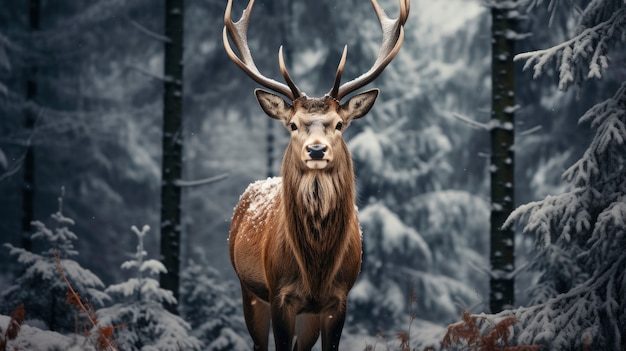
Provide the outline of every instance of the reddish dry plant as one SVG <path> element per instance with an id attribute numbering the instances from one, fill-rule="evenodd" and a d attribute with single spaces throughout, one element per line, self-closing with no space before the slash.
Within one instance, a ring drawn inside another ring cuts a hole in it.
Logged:
<path id="1" fill-rule="evenodd" d="M 415 289 L 411 288 L 409 295 L 409 305 L 408 303 L 410 321 L 409 321 L 408 332 L 401 332 L 396 334 L 397 339 L 400 340 L 400 351 L 411 351 L 410 347 L 411 333 L 411 327 L 413 322 L 416 318 L 416 314 L 412 310 L 413 305 L 416 303 L 417 299 Z"/>
<path id="2" fill-rule="evenodd" d="M 22 324 L 25 318 L 25 309 L 22 303 L 13 310 L 11 318 L 8 324 L 7 329 L 0 337 L 0 351 L 6 351 L 7 349 L 8 341 L 16 339 L 19 333 Z M 17 350 L 17 348 L 14 349 Z"/>
<path id="3" fill-rule="evenodd" d="M 404 332 L 401 332 L 396 334 L 397 337 L 400 341 L 400 350 L 403 351 L 411 351 L 410 348 L 409 342 L 410 340 L 410 336 L 409 334 Z"/>
<path id="4" fill-rule="evenodd" d="M 442 344 L 444 348 L 449 348 L 455 345 L 464 343 L 469 350 L 486 351 L 537 351 L 540 347 L 539 345 L 517 346 L 508 346 L 510 334 L 510 327 L 517 322 L 516 317 L 506 317 L 495 324 L 487 333 L 484 337 L 479 330 L 477 323 L 478 318 L 485 318 L 478 316 L 473 316 L 464 310 L 462 314 L 462 321 L 449 326 Z"/>
<path id="5" fill-rule="evenodd" d="M 409 295 L 409 302 L 408 306 L 409 310 L 409 321 L 408 332 L 400 332 L 396 333 L 396 337 L 400 342 L 400 346 L 399 344 L 400 351 L 412 351 L 410 347 L 411 333 L 411 329 L 413 321 L 417 318 L 416 313 L 412 311 L 413 307 L 417 300 L 417 295 L 415 289 L 411 288 Z M 380 339 L 384 338 L 384 331 L 380 330 L 377 334 L 377 341 L 373 346 L 369 345 L 366 346 L 365 351 L 375 351 L 377 344 Z M 423 350 L 429 351 L 429 347 L 427 347 Z"/>
<path id="6" fill-rule="evenodd" d="M 97 350 L 108 351 L 117 351 L 118 349 L 113 338 L 113 331 L 118 328 L 124 327 L 126 325 L 116 326 L 100 326 L 93 306 L 89 303 L 83 303 L 83 302 L 79 294 L 74 290 L 65 273 L 62 267 L 60 258 L 58 255 L 55 257 L 57 270 L 69 289 L 66 293 L 66 303 L 71 306 L 75 307 L 86 316 L 91 326 L 97 328 L 96 343 Z M 88 337 L 91 334 L 89 328 L 85 327 L 85 333 Z"/>
<path id="7" fill-rule="evenodd" d="M 585 351 L 589 351 L 591 346 L 591 336 L 588 336 L 590 335 L 586 333 L 584 334 L 583 335 L 583 341 L 582 350 Z"/>

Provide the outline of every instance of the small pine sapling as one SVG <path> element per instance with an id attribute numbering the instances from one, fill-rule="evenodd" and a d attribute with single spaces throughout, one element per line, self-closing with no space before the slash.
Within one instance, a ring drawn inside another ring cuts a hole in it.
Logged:
<path id="1" fill-rule="evenodd" d="M 65 268 L 66 274 L 74 284 L 76 289 L 85 293 L 93 304 L 101 305 L 109 297 L 100 290 L 105 287 L 101 280 L 89 270 L 84 268 L 72 258 L 79 254 L 74 248 L 74 242 L 79 237 L 69 229 L 75 222 L 63 214 L 63 204 L 64 188 L 58 200 L 59 206 L 58 211 L 51 216 L 56 226 L 53 230 L 48 228 L 43 222 L 37 221 L 31 222 L 36 230 L 31 238 L 42 242 L 44 249 L 40 254 L 7 244 L 3 245 L 10 250 L 10 254 L 17 257 L 17 262 L 22 265 L 23 272 L 16 280 L 15 284 L 4 291 L 0 297 L 0 313 L 11 313 L 4 309 L 24 302 L 27 319 L 38 319 L 44 322 L 51 331 L 72 332 L 76 324 L 73 308 L 65 303 L 66 297 L 66 284 L 56 270 L 56 257 L 58 257 Z"/>
<path id="2" fill-rule="evenodd" d="M 159 351 L 200 350 L 203 345 L 197 338 L 189 335 L 190 327 L 183 319 L 171 313 L 163 307 L 163 303 L 173 304 L 177 303 L 171 291 L 160 288 L 159 280 L 144 275 L 156 275 L 166 271 L 165 266 L 159 261 L 152 259 L 145 259 L 147 255 L 143 245 L 143 238 L 149 230 L 149 226 L 145 226 L 140 230 L 133 225 L 132 230 L 138 238 L 138 246 L 133 260 L 126 261 L 121 265 L 121 269 L 132 269 L 136 271 L 136 276 L 123 283 L 111 285 L 105 291 L 117 302 L 112 306 L 100 309 L 96 312 L 101 325 L 125 325 L 125 327 L 113 330 L 114 338 L 122 349 L 130 351 Z"/>

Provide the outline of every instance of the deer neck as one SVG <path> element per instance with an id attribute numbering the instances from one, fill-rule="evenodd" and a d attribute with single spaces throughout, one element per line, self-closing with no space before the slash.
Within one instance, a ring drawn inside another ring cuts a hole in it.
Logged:
<path id="1" fill-rule="evenodd" d="M 342 222 L 351 220 L 350 214 L 354 212 L 355 185 L 352 164 L 347 147 L 344 146 L 346 157 L 329 170 L 312 170 L 293 167 L 284 160 L 281 172 L 283 180 L 283 201 L 287 214 L 291 215 L 286 217 L 294 220 L 294 224 L 302 225 L 307 224 L 304 228 L 313 236 L 327 241 L 326 235 L 336 236 L 336 232 L 339 228 L 343 228 Z M 326 234 L 329 230 L 332 234 Z"/>
<path id="2" fill-rule="evenodd" d="M 344 244 L 347 239 L 347 231 L 351 222 L 355 220 L 354 206 L 355 192 L 353 169 L 350 157 L 346 157 L 344 163 L 335 165 L 331 170 L 301 170 L 296 167 L 292 167 L 283 160 L 282 181 L 283 210 L 285 215 L 288 239 L 297 254 L 300 267 L 311 279 L 307 282 L 314 287 L 329 278 L 325 275 L 333 274 L 336 262 L 343 254 Z"/>

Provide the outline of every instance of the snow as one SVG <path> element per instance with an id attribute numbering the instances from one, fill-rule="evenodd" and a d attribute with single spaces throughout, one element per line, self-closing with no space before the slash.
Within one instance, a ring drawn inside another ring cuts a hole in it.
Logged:
<path id="1" fill-rule="evenodd" d="M 145 255 L 143 240 L 149 229 L 147 225 L 140 230 L 133 226 L 132 230 L 138 239 L 137 251 L 135 255 L 135 260 L 125 262 L 122 266 L 126 268 L 133 268 L 137 270 L 137 278 L 131 278 L 123 283 L 111 285 L 105 290 L 117 303 L 96 311 L 101 324 L 105 326 L 124 326 L 114 330 L 114 339 L 123 347 L 133 348 L 142 344 L 141 350 L 176 351 L 181 349 L 190 350 L 201 350 L 202 343 L 196 338 L 189 335 L 190 325 L 179 317 L 171 313 L 164 308 L 163 303 L 176 304 L 177 300 L 172 292 L 161 288 L 158 280 L 151 278 L 144 278 L 141 273 L 146 271 L 150 275 L 156 275 L 166 269 L 158 260 L 144 260 Z"/>
<path id="2" fill-rule="evenodd" d="M 432 256 L 428 245 L 415 229 L 409 227 L 400 220 L 395 213 L 391 212 L 388 208 L 381 203 L 369 205 L 360 211 L 359 218 L 363 226 L 369 225 L 375 228 L 378 226 L 373 223 L 379 223 L 380 227 L 380 232 L 370 233 L 366 233 L 366 240 L 368 235 L 376 235 L 382 239 L 377 242 L 385 253 L 392 256 L 400 253 L 409 252 L 413 255 L 417 255 L 425 262 L 432 262 Z"/>
<path id="3" fill-rule="evenodd" d="M 376 133 L 370 128 L 366 126 L 363 131 L 351 139 L 347 144 L 354 156 L 359 159 L 367 161 L 368 165 L 374 169 L 379 170 L 383 168 L 384 162 L 384 155 L 380 139 L 383 135 Z"/>
<path id="4" fill-rule="evenodd" d="M 149 259 L 149 260 L 143 262 L 139 268 L 140 271 L 143 272 L 147 270 L 149 271 L 149 273 L 153 275 L 161 273 L 167 273 L 167 270 L 163 263 L 157 260 L 153 259 Z"/>
<path id="5" fill-rule="evenodd" d="M 569 40 L 547 49 L 524 53 L 516 55 L 515 60 L 527 59 L 524 70 L 532 66 L 534 70 L 534 78 L 539 77 L 546 69 L 546 64 L 554 58 L 557 62 L 559 74 L 558 89 L 565 90 L 579 80 L 602 77 L 602 71 L 609 67 L 604 53 L 610 43 L 616 44 L 623 41 L 623 31 L 616 28 L 623 28 L 626 21 L 626 8 L 622 6 L 611 13 L 611 16 L 603 20 L 596 18 L 590 20 L 595 26 L 585 28 Z M 602 1 L 592 3 L 586 7 L 581 16 L 581 20 L 587 20 L 586 16 L 595 17 L 596 6 L 608 6 Z M 577 71 L 582 68 L 586 68 L 588 72 L 586 76 L 581 76 Z"/>
<path id="6" fill-rule="evenodd" d="M 468 22 L 476 19 L 486 9 L 478 2 L 469 2 L 461 0 L 450 0 L 448 1 L 438 1 L 418 2 L 412 5 L 411 12 L 412 20 L 420 24 L 416 29 L 421 31 L 416 33 L 418 38 L 422 41 L 435 45 L 443 37 L 459 34 L 457 33 L 466 29 Z M 444 19 L 453 19 L 455 20 L 441 20 Z M 436 31 L 437 35 L 433 35 Z"/>
<path id="7" fill-rule="evenodd" d="M 519 104 L 517 104 L 513 106 L 506 106 L 504 110 L 505 113 L 509 114 L 513 113 L 521 108 Z"/>
<path id="8" fill-rule="evenodd" d="M 349 296 L 351 300 L 358 301 L 365 301 L 369 300 L 370 296 L 373 292 L 377 290 L 376 288 L 369 279 L 359 279 L 350 291 Z"/>
<path id="9" fill-rule="evenodd" d="M 67 336 L 54 332 L 33 327 L 29 325 L 23 324 L 16 339 L 8 342 L 7 346 L 7 350 L 44 351 L 48 351 L 54 349 L 73 351 L 95 351 L 95 349 L 90 343 L 86 342 L 84 337 L 77 335 Z M 10 320 L 9 316 L 0 315 L 0 330 L 6 330 L 8 324 Z"/>
<path id="10" fill-rule="evenodd" d="M 465 106 L 449 96 L 463 95 L 452 89 L 437 89 L 445 86 L 444 80 L 451 80 L 478 90 L 486 88 L 475 83 L 485 79 L 468 57 L 474 54 L 473 60 L 481 60 L 480 54 L 454 49 L 452 44 L 440 36 L 461 36 L 462 40 L 471 39 L 477 29 L 475 22 L 486 10 L 482 3 L 460 0 L 433 2 L 414 2 L 410 21 L 407 26 L 407 39 L 396 64 L 392 64 L 381 78 L 389 77 L 386 87 L 388 101 L 381 100 L 377 121 L 364 125 L 349 143 L 355 157 L 366 164 L 365 171 L 358 175 L 362 179 L 371 176 L 385 179 L 377 183 L 364 181 L 369 195 L 378 190 L 380 204 L 368 197 L 363 199 L 368 205 L 360 216 L 366 224 L 365 241 L 371 249 L 379 249 L 391 257 L 370 255 L 365 258 L 373 269 L 387 268 L 379 278 L 385 279 L 394 274 L 409 275 L 422 286 L 424 306 L 439 306 L 439 309 L 422 307 L 422 312 L 458 316 L 459 300 L 464 300 L 472 286 L 451 282 L 471 280 L 474 276 L 466 267 L 479 262 L 482 253 L 469 249 L 480 245 L 479 224 L 488 222 L 488 215 L 475 209 L 477 203 L 466 197 L 453 203 L 454 193 L 443 191 L 449 184 L 439 180 L 460 172 L 453 163 L 446 171 L 441 165 L 449 161 L 472 157 L 461 153 L 455 158 L 446 153 L 462 151 L 464 138 L 447 127 L 423 127 L 430 124 L 441 124 L 428 116 L 438 114 L 442 108 L 470 108 L 463 113 L 473 115 L 472 106 Z M 564 180 L 572 184 L 547 189 L 541 197 L 553 193 L 543 201 L 526 205 L 518 210 L 510 222 L 520 218 L 525 234 L 535 240 L 538 256 L 536 265 L 543 270 L 548 262 L 556 268 L 575 268 L 574 259 L 583 261 L 592 270 L 602 271 L 602 267 L 593 267 L 593 255 L 598 255 L 608 261 L 613 259 L 613 249 L 623 242 L 623 224 L 626 216 L 621 188 L 613 186 L 624 179 L 623 169 L 614 169 L 615 164 L 623 166 L 623 160 L 610 155 L 623 155 L 625 132 L 623 112 L 624 95 L 617 94 L 614 98 L 594 108 L 580 120 L 589 123 L 599 132 L 588 152 L 564 174 Z M 582 20 L 577 36 L 582 35 L 580 41 L 567 43 L 572 49 L 557 45 L 557 49 L 534 54 L 536 61 L 528 65 L 538 74 L 555 70 L 560 73 L 561 87 L 576 85 L 586 79 L 612 78 L 607 71 L 609 64 L 619 66 L 620 56 L 612 56 L 611 46 L 615 41 L 597 41 L 595 34 L 610 33 L 602 28 L 610 28 L 624 37 L 621 1 L 613 2 L 616 10 L 605 14 L 585 9 L 581 15 L 588 19 L 593 15 L 603 23 Z M 131 122 L 125 129 L 130 134 L 123 144 L 124 149 L 134 150 L 128 154 L 130 161 L 120 162 L 123 174 L 108 159 L 107 170 L 113 175 L 142 181 L 158 179 L 158 160 L 145 140 L 151 133 Z M 533 333 L 543 329 L 544 322 L 558 317 L 561 305 L 576 306 L 577 310 L 570 316 L 584 322 L 585 313 L 575 300 L 601 307 L 608 317 L 616 313 L 616 297 L 606 293 L 598 297 L 600 303 L 579 293 L 576 297 L 563 296 L 543 306 L 547 312 L 543 314 L 537 309 L 523 311 L 519 314 L 538 315 L 543 319 L 533 320 L 521 327 L 529 342 L 533 341 Z M 351 294 L 353 300 L 366 301 L 381 287 L 383 302 L 398 310 L 406 293 L 405 280 L 398 284 L 384 282 L 380 285 L 367 277 L 358 282 Z M 328 50 L 323 42 L 310 41 L 314 48 L 294 52 L 293 61 L 296 75 L 308 75 L 312 77 L 305 85 L 313 86 Z M 243 160 L 233 157 L 230 150 L 223 153 L 229 161 L 225 166 L 214 160 L 198 162 L 204 165 L 222 167 L 243 178 L 254 172 L 260 173 L 262 160 L 257 154 Z M 568 156 L 580 154 L 576 149 L 555 159 L 541 160 L 546 165 L 536 173 L 530 188 L 535 190 L 538 184 L 557 183 L 550 179 L 571 163 Z M 252 213 L 260 212 L 278 194 L 280 186 L 268 181 L 251 190 L 260 194 L 250 206 Z M 581 332 L 575 328 L 559 335 L 557 330 L 546 331 L 542 338 L 552 338 L 564 344 L 567 334 L 580 335 L 596 341 L 602 330 L 612 330 L 598 321 L 595 327 L 588 327 Z M 83 193 L 96 189 L 117 200 L 117 209 L 130 207 L 134 200 L 121 197 L 104 181 L 93 180 Z M 50 278 L 54 273 L 35 256 L 9 247 L 11 253 L 22 263 L 34 263 L 29 273 L 40 272 Z M 154 260 L 146 260 L 141 264 L 133 260 L 123 264 L 122 268 L 139 270 L 147 275 L 159 273 L 163 268 Z M 376 337 L 346 333 L 346 338 L 342 344 L 346 349 L 361 350 L 366 342 L 376 342 Z M 419 141 L 430 140 L 423 143 L 412 143 L 405 134 L 380 132 L 400 119 L 410 120 L 394 131 L 420 130 Z M 136 277 L 123 284 L 110 286 L 108 291 L 132 297 L 141 284 Z M 211 120 L 203 125 L 203 132 L 214 127 L 228 137 L 245 135 L 238 124 L 228 124 L 230 131 Z M 559 275 L 541 276 L 549 281 L 563 278 L 574 286 L 580 283 L 581 275 L 574 270 L 559 269 Z M 617 280 L 605 284 L 606 279 L 585 285 L 590 290 L 612 291 L 625 285 Z M 201 211 L 211 206 L 226 208 L 221 197 L 207 197 L 194 191 L 191 195 L 201 197 Z M 211 347 L 226 347 L 228 341 L 239 340 L 231 329 L 223 329 Z M 110 80 L 94 79 L 98 84 L 107 85 L 105 98 L 123 91 L 110 81 L 117 78 L 112 73 Z M 477 192 L 484 188 L 484 177 L 475 178 L 476 184 L 468 186 L 461 175 L 455 177 L 455 186 L 466 186 Z M 435 346 L 440 339 L 435 331 L 423 330 L 416 320 L 415 329 L 420 339 L 432 336 Z M 544 107 L 552 107 L 562 103 L 556 94 L 545 94 L 553 98 L 541 97 Z M 441 198 L 422 196 L 412 202 L 402 203 L 401 198 L 435 191 Z M 192 219 L 206 233 L 218 232 L 203 219 Z M 557 295 L 557 289 L 542 285 L 544 302 Z M 155 280 L 145 280 L 144 291 L 156 294 L 159 290 Z M 232 110 L 224 111 L 216 110 L 206 114 L 224 115 L 231 123 L 235 114 Z M 95 282 L 93 277 L 83 272 L 73 272 L 75 279 Z M 221 44 L 203 44 L 204 56 L 210 51 L 221 50 Z M 209 139 L 204 141 L 213 156 L 221 152 L 212 149 L 219 142 Z M 594 251 L 578 251 L 578 243 L 593 245 Z M 113 227 L 116 223 L 108 222 L 106 213 L 97 214 L 107 226 Z M 222 299 L 216 298 L 215 307 L 229 310 Z M 415 271 L 408 272 L 394 259 L 409 264 Z M 218 222 L 225 217 L 221 212 L 215 216 L 203 216 Z M 423 263 L 419 259 L 429 262 L 428 274 L 420 270 Z M 210 92 L 222 100 L 233 94 Z M 212 317 L 206 320 L 212 326 L 219 325 L 219 319 Z M 156 59 L 162 67 L 161 55 L 151 55 L 150 65 Z M 252 123 L 255 135 L 261 134 L 258 123 Z M 216 296 L 229 297 L 236 294 L 220 291 Z M 412 188 L 401 182 L 408 179 L 414 181 Z M 292 23 L 283 23 L 290 29 L 301 29 Z M 115 216 L 114 221 L 127 223 L 126 218 Z M 446 280 L 437 278 L 438 273 L 450 275 Z M 439 100 L 424 99 L 424 92 Z M 201 96 L 194 96 L 191 102 L 203 101 Z M 75 265 L 69 264 L 68 271 L 79 270 Z M 231 280 L 225 276 L 211 283 Z M 592 1 L 593 6 L 597 7 L 604 1 Z M 111 161 L 122 161 L 120 156 L 111 157 Z M 147 256 L 142 249 L 136 257 Z M 508 15 L 518 16 L 520 12 L 512 11 Z M 231 192 L 230 186 L 225 186 L 223 192 Z M 139 215 L 154 212 L 148 208 Z M 371 240 L 378 233 L 380 242 Z M 405 159 L 397 158 L 398 154 L 408 155 Z M 107 154 L 114 152 L 115 148 L 107 148 Z M 194 235 L 194 245 L 201 243 Z M 231 85 L 240 86 L 235 78 Z M 194 148 L 191 153 L 203 155 Z M 466 206 L 455 206 L 462 201 Z M 621 19 L 612 13 L 622 14 Z M 622 49 L 623 39 L 618 44 Z M 506 108 L 515 111 L 515 106 Z"/>
<path id="11" fill-rule="evenodd" d="M 255 213 L 269 206 L 275 199 L 278 195 L 281 189 L 282 179 L 281 177 L 270 177 L 265 180 L 259 180 L 249 185 L 244 193 L 250 193 L 254 194 L 253 200 L 250 202 L 248 211 Z"/>

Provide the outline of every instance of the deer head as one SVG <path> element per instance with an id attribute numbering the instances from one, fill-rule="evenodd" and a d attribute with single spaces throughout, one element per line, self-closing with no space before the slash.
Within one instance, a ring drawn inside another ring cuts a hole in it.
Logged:
<path id="1" fill-rule="evenodd" d="M 338 144 L 343 143 L 342 134 L 352 120 L 362 117 L 371 109 L 379 93 L 377 88 L 355 95 L 344 103 L 340 101 L 347 95 L 371 82 L 378 77 L 399 51 L 404 38 L 404 25 L 408 17 L 410 0 L 400 0 L 400 16 L 394 20 L 390 19 L 376 0 L 371 1 L 381 26 L 383 34 L 382 44 L 377 58 L 372 67 L 364 74 L 344 84 L 340 84 L 342 74 L 346 61 L 347 45 L 344 49 L 335 77 L 334 85 L 327 94 L 320 98 L 310 98 L 298 88 L 290 76 L 286 67 L 281 46 L 278 55 L 279 67 L 286 84 L 276 81 L 261 74 L 254 62 L 247 43 L 247 31 L 254 0 L 250 1 L 239 21 L 233 22 L 231 18 L 232 0 L 229 0 L 225 13 L 225 26 L 223 32 L 223 41 L 228 56 L 247 74 L 258 83 L 267 88 L 288 98 L 289 102 L 272 93 L 257 89 L 255 95 L 265 113 L 272 118 L 282 121 L 291 134 L 290 152 L 297 153 L 299 160 L 297 166 L 310 169 L 331 169 L 336 162 Z M 233 52 L 228 39 L 229 35 L 240 55 Z"/>

